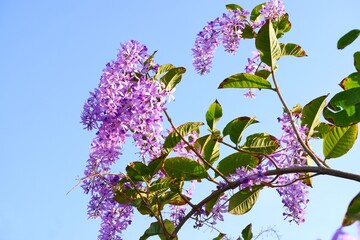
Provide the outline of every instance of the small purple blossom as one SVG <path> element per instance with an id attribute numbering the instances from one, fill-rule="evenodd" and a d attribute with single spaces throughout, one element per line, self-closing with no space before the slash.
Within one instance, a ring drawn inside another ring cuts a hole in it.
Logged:
<path id="1" fill-rule="evenodd" d="M 211 211 L 212 215 L 212 220 L 211 224 L 214 225 L 218 222 L 216 221 L 224 221 L 223 213 L 227 213 L 228 212 L 228 208 L 227 201 L 228 199 L 226 195 L 222 195 L 218 200 L 214 206 L 213 207 Z"/>
<path id="2" fill-rule="evenodd" d="M 355 238 L 343 231 L 343 227 L 341 227 L 337 229 L 334 234 L 331 240 L 355 240 Z"/>
<path id="3" fill-rule="evenodd" d="M 246 66 L 245 67 L 245 72 L 249 74 L 254 74 L 258 71 L 260 70 L 264 70 L 271 71 L 270 67 L 268 66 L 264 63 L 260 61 L 260 51 L 258 50 L 254 50 L 256 51 L 252 51 L 252 57 L 247 59 L 248 62 Z M 245 92 L 244 96 L 247 98 L 251 98 L 252 99 L 256 97 L 256 94 L 253 92 L 257 89 L 251 88 L 250 88 Z"/>

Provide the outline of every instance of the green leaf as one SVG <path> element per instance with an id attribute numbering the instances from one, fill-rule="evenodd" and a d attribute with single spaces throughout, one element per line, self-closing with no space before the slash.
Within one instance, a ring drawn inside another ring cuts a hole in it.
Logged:
<path id="1" fill-rule="evenodd" d="M 214 130 L 216 124 L 222 116 L 223 115 L 222 108 L 218 101 L 216 100 L 215 102 L 210 105 L 206 113 L 206 121 L 208 125 L 211 130 Z"/>
<path id="2" fill-rule="evenodd" d="M 360 221 L 360 191 L 351 201 L 349 205 L 346 213 L 343 220 L 342 226 L 348 226 L 352 224 L 356 221 Z"/>
<path id="3" fill-rule="evenodd" d="M 236 169 L 239 168 L 243 167 L 251 169 L 256 167 L 259 163 L 260 162 L 258 158 L 252 155 L 240 152 L 236 152 L 226 157 L 219 162 L 216 168 L 224 175 L 227 176 L 236 172 Z"/>
<path id="4" fill-rule="evenodd" d="M 360 72 L 360 52 L 355 52 L 353 56 L 354 56 L 354 65 L 357 71 Z"/>
<path id="5" fill-rule="evenodd" d="M 152 236 L 154 236 L 159 235 L 160 239 L 165 240 L 163 239 L 168 239 L 168 237 L 165 238 L 164 234 L 163 236 L 163 232 L 159 223 L 158 222 L 154 222 L 150 224 L 150 226 L 139 239 L 140 240 L 145 240 Z M 164 225 L 166 230 L 168 233 L 172 233 L 174 231 L 175 227 L 173 223 L 167 219 L 164 220 Z M 177 237 L 173 239 L 175 240 L 179 239 Z"/>
<path id="6" fill-rule="evenodd" d="M 186 181 L 200 179 L 208 177 L 208 174 L 206 170 L 202 165 L 195 161 L 184 157 L 172 157 L 174 158 L 169 158 L 165 160 L 164 164 L 164 168 L 168 176 L 181 180 L 185 180 Z"/>
<path id="7" fill-rule="evenodd" d="M 244 9 L 240 6 L 236 4 L 227 4 L 226 7 L 227 10 L 241 10 Z"/>
<path id="8" fill-rule="evenodd" d="M 197 143 L 200 144 L 201 148 L 201 154 L 202 154 L 204 159 L 209 163 L 212 164 L 218 160 L 220 155 L 219 148 L 220 144 L 219 143 L 216 139 L 214 139 L 212 135 L 205 135 L 197 140 Z M 209 169 L 207 168 L 209 167 L 205 166 L 206 169 Z"/>
<path id="9" fill-rule="evenodd" d="M 157 79 L 164 73 L 169 71 L 170 70 L 175 68 L 175 66 L 171 64 L 164 64 L 160 66 L 159 67 L 156 74 L 154 78 Z"/>
<path id="10" fill-rule="evenodd" d="M 254 31 L 253 27 L 248 24 L 246 24 L 245 27 L 242 32 L 241 37 L 245 39 L 253 39 L 256 35 L 255 31 Z"/>
<path id="11" fill-rule="evenodd" d="M 218 88 L 220 89 L 225 88 L 249 88 L 268 89 L 272 89 L 271 83 L 265 79 L 259 76 L 251 74 L 245 73 L 241 73 L 230 76 L 221 82 Z"/>
<path id="12" fill-rule="evenodd" d="M 296 44 L 290 43 L 284 44 L 280 43 L 281 52 L 281 56 L 289 56 L 302 57 L 307 56 L 306 52 L 302 49 L 302 47 Z"/>
<path id="13" fill-rule="evenodd" d="M 170 69 L 162 78 L 161 76 L 160 80 L 163 84 L 164 83 L 166 90 L 167 90 L 171 91 L 181 80 L 182 76 L 186 71 L 187 70 L 183 67 L 179 67 L 177 68 Z"/>
<path id="14" fill-rule="evenodd" d="M 167 177 L 163 177 L 155 181 L 150 184 L 149 191 L 152 193 L 159 193 L 164 192 L 170 188 L 177 180 L 172 178 Z"/>
<path id="15" fill-rule="evenodd" d="M 228 135 L 230 135 L 230 137 L 231 141 L 237 145 L 238 145 L 241 140 L 242 135 L 245 129 L 252 124 L 257 123 L 259 122 L 256 119 L 255 121 L 255 117 L 240 117 L 231 121 L 227 124 L 223 130 L 223 135 L 224 137 Z"/>
<path id="16" fill-rule="evenodd" d="M 326 99 L 327 95 L 323 95 L 313 100 L 304 106 L 302 113 L 301 125 L 304 126 L 306 125 L 309 130 L 308 134 L 308 138 L 312 136 L 315 128 L 316 127 L 320 124 L 320 118 L 323 110 L 326 104 Z"/>
<path id="17" fill-rule="evenodd" d="M 228 212 L 235 215 L 242 215 L 246 213 L 251 210 L 255 203 L 258 198 L 260 191 L 263 187 L 261 186 L 253 186 L 251 191 L 247 188 L 240 191 L 233 195 L 229 200 Z"/>
<path id="18" fill-rule="evenodd" d="M 343 127 L 355 124 L 360 121 L 360 88 L 352 88 L 338 93 L 332 98 L 324 109 L 323 114 L 326 120 L 332 123 L 337 126 L 343 126 Z"/>
<path id="19" fill-rule="evenodd" d="M 157 52 L 158 51 L 154 51 L 152 55 L 147 58 L 144 63 L 144 66 L 148 64 L 151 66 L 152 66 L 153 60 L 154 57 Z M 152 68 L 150 67 L 147 69 L 149 70 Z"/>
<path id="20" fill-rule="evenodd" d="M 159 208 L 160 212 L 166 204 L 176 205 L 178 206 L 185 205 L 186 203 L 185 199 L 184 201 L 185 196 L 182 197 L 177 193 L 170 191 L 168 191 L 161 195 L 160 195 L 158 200 L 155 204 L 159 206 L 160 210 Z"/>
<path id="21" fill-rule="evenodd" d="M 322 122 L 317 126 L 316 126 L 314 130 L 313 137 L 319 138 L 323 139 L 328 132 L 335 126 L 327 123 Z"/>
<path id="22" fill-rule="evenodd" d="M 336 158 L 341 156 L 347 153 L 352 147 L 357 137 L 358 131 L 358 124 L 346 127 L 334 127 L 325 135 L 323 145 L 323 151 L 325 159 Z"/>
<path id="23" fill-rule="evenodd" d="M 245 240 L 251 240 L 253 236 L 252 229 L 252 224 L 250 224 L 246 226 L 242 231 L 242 236 L 244 239 Z"/>
<path id="24" fill-rule="evenodd" d="M 347 77 L 342 80 L 339 85 L 345 90 L 351 89 L 352 88 L 356 88 L 360 87 L 360 72 L 355 72 L 353 73 L 352 73 Z"/>
<path id="25" fill-rule="evenodd" d="M 255 75 L 258 76 L 263 77 L 261 78 L 267 79 L 271 74 L 271 72 L 267 70 L 263 69 L 261 70 L 259 70 L 255 72 Z"/>
<path id="26" fill-rule="evenodd" d="M 128 177 L 134 181 L 146 181 L 147 178 L 149 178 L 150 172 L 148 168 L 144 163 L 140 162 L 132 162 L 127 165 L 126 170 Z"/>
<path id="27" fill-rule="evenodd" d="M 151 161 L 148 165 L 149 173 L 152 178 L 161 168 L 164 160 L 165 160 L 165 156 L 160 156 L 160 157 Z"/>
<path id="28" fill-rule="evenodd" d="M 226 234 L 222 233 L 219 233 L 219 235 L 215 238 L 212 240 L 222 240 L 224 236 L 225 238 Z"/>
<path id="29" fill-rule="evenodd" d="M 350 31 L 340 38 L 337 43 L 337 48 L 339 49 L 343 49 L 349 45 L 354 41 L 356 40 L 360 33 L 360 30 L 356 29 Z"/>
<path id="30" fill-rule="evenodd" d="M 255 6 L 251 12 L 250 16 L 250 20 L 253 22 L 255 22 L 261 19 L 262 17 L 259 11 L 262 9 L 265 4 L 266 3 L 262 3 L 260 4 L 256 6 Z"/>
<path id="31" fill-rule="evenodd" d="M 177 134 L 175 130 L 173 130 L 166 138 L 163 146 L 165 154 L 169 154 L 176 145 L 181 141 L 181 137 Z M 191 133 L 194 131 L 200 132 L 199 131 L 199 126 L 204 125 L 204 123 L 200 122 L 188 122 L 184 124 L 183 124 L 178 127 L 177 126 L 177 130 L 180 134 L 183 137 L 189 133 Z"/>
<path id="32" fill-rule="evenodd" d="M 289 16 L 286 12 L 286 14 L 282 15 L 279 20 L 274 22 L 273 28 L 275 29 L 276 35 L 277 38 L 281 38 L 284 34 L 285 33 L 290 31 L 291 29 L 291 22 L 289 20 Z"/>
<path id="33" fill-rule="evenodd" d="M 275 61 L 281 57 L 281 50 L 280 45 L 277 38 L 271 21 L 267 21 L 262 27 L 259 31 L 257 37 L 255 41 L 256 48 L 261 51 L 260 56 L 261 60 L 273 69 L 275 68 Z"/>
<path id="34" fill-rule="evenodd" d="M 276 151 L 280 144 L 278 140 L 273 136 L 266 133 L 257 133 L 247 137 L 245 143 L 241 148 L 244 150 L 251 152 L 267 154 L 270 154 Z"/>

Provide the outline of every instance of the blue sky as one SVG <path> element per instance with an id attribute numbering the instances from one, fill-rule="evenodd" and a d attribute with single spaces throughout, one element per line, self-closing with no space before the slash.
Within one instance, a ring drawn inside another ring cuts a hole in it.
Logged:
<path id="1" fill-rule="evenodd" d="M 238 55 L 226 55 L 220 47 L 217 52 L 212 72 L 205 76 L 197 76 L 191 66 L 191 49 L 196 35 L 208 21 L 222 14 L 225 10 L 224 5 L 232 2 L 222 1 L 188 0 L 177 2 L 156 0 L 150 1 L 81 1 L 1 0 L 0 5 L 0 79 L 1 86 L 0 103 L 0 144 L 1 156 L 0 239 L 9 240 L 35 239 L 40 240 L 60 240 L 97 239 L 98 221 L 86 219 L 86 207 L 88 199 L 80 187 L 65 195 L 77 182 L 76 178 L 81 177 L 88 154 L 89 146 L 94 133 L 83 130 L 79 122 L 83 103 L 92 89 L 96 87 L 102 70 L 106 63 L 115 57 L 120 43 L 134 38 L 147 45 L 150 51 L 158 50 L 155 60 L 159 63 L 170 63 L 187 68 L 187 73 L 175 92 L 176 101 L 167 107 L 177 125 L 187 121 L 203 121 L 207 107 L 216 99 L 223 105 L 224 117 L 219 126 L 236 117 L 256 115 L 261 123 L 250 131 L 265 131 L 275 135 L 280 133 L 276 119 L 282 112 L 279 102 L 272 92 L 261 91 L 255 100 L 244 99 L 240 90 L 217 90 L 218 84 L 226 77 L 242 71 L 254 45 L 252 41 L 242 41 Z M 282 41 L 299 43 L 309 53 L 307 58 L 285 58 L 279 61 L 278 77 L 286 100 L 290 106 L 300 103 L 304 105 L 315 97 L 329 93 L 333 95 L 340 90 L 338 83 L 346 76 L 354 71 L 352 54 L 359 49 L 360 41 L 341 51 L 336 49 L 336 40 L 349 30 L 360 27 L 358 13 L 360 2 L 356 0 L 338 1 L 284 1 L 294 28 Z M 239 217 L 227 216 L 225 223 L 218 228 L 234 237 L 249 223 L 253 223 L 255 233 L 269 227 L 274 227 L 284 240 L 317 239 L 327 240 L 340 224 L 348 203 L 359 190 L 359 183 L 327 177 L 319 177 L 314 180 L 314 188 L 311 192 L 306 224 L 298 226 L 282 220 L 282 204 L 275 191 L 264 191 L 250 213 Z M 359 154 L 360 145 L 356 144 L 346 157 L 329 162 L 332 167 L 360 174 Z M 124 239 L 137 239 L 153 219 L 139 216 L 124 235 Z M 195 232 L 189 223 L 181 235 L 183 239 L 212 239 L 217 235 L 208 228 Z M 233 1 L 249 9 L 260 1 Z M 313 147 L 321 153 L 321 144 L 315 143 Z M 133 155 L 124 155 L 131 161 L 137 160 Z M 206 189 L 197 188 L 199 196 Z M 356 232 L 352 226 L 348 231 Z M 122 159 L 124 166 L 127 160 Z"/>

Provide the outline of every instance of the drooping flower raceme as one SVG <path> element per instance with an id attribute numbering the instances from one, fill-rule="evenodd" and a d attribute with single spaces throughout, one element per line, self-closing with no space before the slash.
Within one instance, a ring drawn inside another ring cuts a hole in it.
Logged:
<path id="1" fill-rule="evenodd" d="M 90 153 L 85 172 L 84 181 L 82 186 L 85 192 L 92 194 L 88 209 L 89 217 L 100 217 L 102 221 L 99 239 L 120 239 L 119 234 L 130 224 L 133 211 L 132 207 L 118 203 L 113 198 L 117 183 L 121 177 L 110 174 L 111 167 L 118 159 L 121 154 L 122 147 L 127 137 L 132 137 L 135 144 L 139 150 L 140 156 L 144 159 L 153 159 L 161 153 L 162 139 L 162 112 L 169 93 L 163 89 L 161 83 L 150 76 L 150 72 L 156 71 L 157 65 L 150 65 L 146 46 L 136 41 L 130 41 L 122 45 L 116 59 L 107 64 L 100 79 L 99 87 L 93 91 L 84 105 L 84 109 L 81 116 L 82 122 L 87 130 L 98 129 L 91 145 Z"/>
<path id="2" fill-rule="evenodd" d="M 226 51 L 230 53 L 235 54 L 241 39 L 242 32 L 245 27 L 246 19 L 248 12 L 244 10 L 232 10 L 223 14 L 222 18 L 217 18 L 213 21 L 208 22 L 207 26 L 205 26 L 201 32 L 199 32 L 195 41 L 195 44 L 192 50 L 193 54 L 193 65 L 196 71 L 200 74 L 208 73 L 212 65 L 212 61 L 216 48 L 222 43 Z"/>
<path id="3" fill-rule="evenodd" d="M 307 199 L 308 187 L 303 181 L 297 179 L 304 177 L 298 173 L 294 173 L 292 174 L 285 174 L 278 177 L 274 184 L 278 185 L 277 190 L 281 197 L 286 211 L 284 213 L 285 219 L 290 218 L 290 221 L 294 221 L 298 224 L 303 223 L 305 220 L 304 216 L 306 212 L 305 209 L 309 200 Z M 295 132 L 291 124 L 291 119 L 288 114 L 284 113 L 283 117 L 278 119 L 282 126 L 283 133 L 279 140 L 283 146 L 283 150 L 271 155 L 272 159 L 276 162 L 277 167 L 282 168 L 287 168 L 297 166 L 305 166 L 307 160 L 306 155 L 301 145 L 298 140 Z M 307 126 L 301 126 L 295 121 L 295 125 L 302 139 L 304 140 L 308 131 Z M 295 115 L 295 120 L 302 118 L 300 114 Z M 269 160 L 268 164 L 273 167 L 273 163 Z"/>

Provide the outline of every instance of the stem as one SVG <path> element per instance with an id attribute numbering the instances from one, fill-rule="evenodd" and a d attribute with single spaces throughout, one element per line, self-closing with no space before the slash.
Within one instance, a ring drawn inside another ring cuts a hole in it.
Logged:
<path id="1" fill-rule="evenodd" d="M 203 156 L 199 153 L 194 148 L 179 132 L 173 123 L 170 117 L 165 109 L 164 108 L 164 113 L 167 118 L 167 119 L 171 125 L 174 130 L 185 144 L 189 147 L 189 149 L 195 153 L 197 157 L 199 157 L 204 164 L 211 169 L 217 174 L 223 178 L 227 183 L 230 183 L 228 179 L 219 171 L 215 168 L 203 158 Z"/>
<path id="2" fill-rule="evenodd" d="M 318 167 L 323 167 L 323 166 L 316 155 L 306 144 L 301 137 L 293 119 L 292 116 L 291 112 L 286 103 L 281 93 L 275 76 L 274 70 L 275 69 L 271 68 L 271 73 L 273 81 L 275 86 L 275 90 L 284 108 L 286 113 L 288 114 L 290 118 L 290 122 L 292 127 L 299 142 L 305 151 L 314 161 Z"/>

